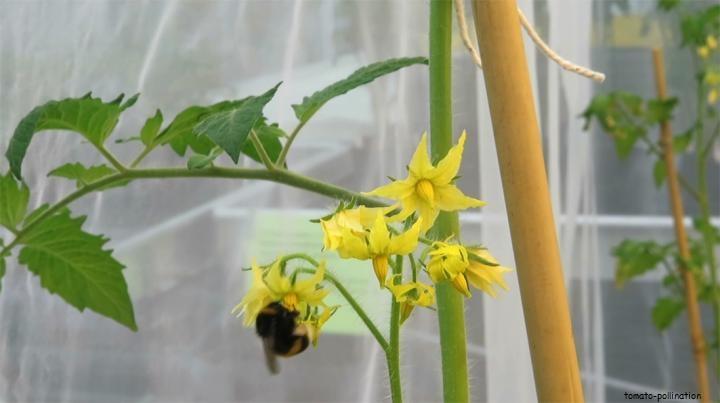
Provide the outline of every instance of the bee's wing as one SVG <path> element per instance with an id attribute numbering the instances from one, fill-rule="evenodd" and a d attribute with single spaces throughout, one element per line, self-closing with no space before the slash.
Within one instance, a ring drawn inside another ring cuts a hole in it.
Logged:
<path id="1" fill-rule="evenodd" d="M 267 367 L 271 374 L 278 374 L 280 370 L 276 355 L 273 350 L 274 338 L 270 337 L 262 338 L 263 344 L 263 348 L 266 360 Z"/>

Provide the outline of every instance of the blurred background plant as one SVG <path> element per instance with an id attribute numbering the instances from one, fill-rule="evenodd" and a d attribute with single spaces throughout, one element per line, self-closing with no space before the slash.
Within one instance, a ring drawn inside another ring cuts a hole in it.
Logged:
<path id="1" fill-rule="evenodd" d="M 720 118 L 718 111 L 720 76 L 718 37 L 720 33 L 720 5 L 700 6 L 696 3 L 677 0 L 658 0 L 657 8 L 665 13 L 663 24 L 677 24 L 681 37 L 679 46 L 692 69 L 681 73 L 693 75 L 695 82 L 694 99 L 670 98 L 650 98 L 620 90 L 595 96 L 583 114 L 586 122 L 585 130 L 594 119 L 612 139 L 619 159 L 627 159 L 639 144 L 654 158 L 652 173 L 655 186 L 661 188 L 669 177 L 664 153 L 668 150 L 679 156 L 693 156 L 696 163 L 692 177 L 679 172 L 678 178 L 683 194 L 695 212 L 692 219 L 692 231 L 689 237 L 690 259 L 685 263 L 679 252 L 677 241 L 665 242 L 641 239 L 625 239 L 612 249 L 612 254 L 616 259 L 615 281 L 617 287 L 623 287 L 628 281 L 656 270 L 664 273 L 660 284 L 665 293 L 656 300 L 651 314 L 653 322 L 659 331 L 667 330 L 686 308 L 685 285 L 682 279 L 682 266 L 688 267 L 697 286 L 696 300 L 713 310 L 713 321 L 703 326 L 709 336 L 708 350 L 714 352 L 714 372 L 717 379 L 720 363 L 718 341 L 720 337 L 720 289 L 718 283 L 718 263 L 715 247 L 720 241 L 720 231 L 711 218 L 711 181 L 707 172 L 715 163 L 712 157 L 720 130 Z M 664 148 L 659 135 L 655 135 L 656 129 L 675 118 L 673 114 L 681 103 L 695 104 L 689 127 L 678 133 L 674 133 L 669 147 Z M 672 28 L 661 25 L 660 30 L 664 43 L 673 43 Z M 669 66 L 670 71 L 678 69 L 676 64 Z"/>

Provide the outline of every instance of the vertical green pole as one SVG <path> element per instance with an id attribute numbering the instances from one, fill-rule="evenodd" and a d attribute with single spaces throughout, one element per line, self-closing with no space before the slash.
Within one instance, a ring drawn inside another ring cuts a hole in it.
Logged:
<path id="1" fill-rule="evenodd" d="M 429 36 L 430 46 L 429 68 L 430 76 L 430 134 L 432 159 L 437 160 L 444 157 L 453 144 L 452 109 L 452 85 L 451 74 L 452 66 L 451 49 L 452 27 L 452 0 L 430 0 L 430 32 Z M 446 403 L 469 402 L 466 344 L 463 296 L 448 283 L 444 282 L 437 285 L 437 300 L 441 347 L 444 399 Z M 459 223 L 457 213 L 441 212 L 431 232 L 434 239 L 444 239 L 451 235 L 459 235 Z"/>

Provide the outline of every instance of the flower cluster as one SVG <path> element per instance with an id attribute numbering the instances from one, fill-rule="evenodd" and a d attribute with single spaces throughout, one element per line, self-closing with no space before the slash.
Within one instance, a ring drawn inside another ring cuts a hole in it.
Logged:
<path id="1" fill-rule="evenodd" d="M 430 280 L 434 283 L 449 281 L 465 296 L 471 296 L 468 284 L 495 297 L 494 284 L 507 289 L 501 274 L 510 270 L 500 266 L 485 248 L 468 248 L 462 245 L 430 241 L 422 237 L 432 226 L 441 211 L 456 211 L 485 205 L 483 201 L 464 195 L 455 183 L 461 163 L 466 136 L 463 131 L 458 142 L 437 164 L 433 164 L 428 153 L 427 134 L 423 135 L 407 169 L 407 177 L 377 188 L 364 194 L 383 197 L 396 201 L 395 205 L 385 208 L 370 208 L 363 206 L 347 209 L 341 209 L 331 216 L 321 220 L 324 237 L 324 249 L 337 251 L 340 257 L 371 261 L 376 276 L 381 287 L 387 288 L 401 306 L 401 321 L 406 320 L 415 306 L 431 307 L 435 301 L 434 286 L 417 280 L 418 267 L 425 267 Z M 393 256 L 408 256 L 412 264 L 412 281 L 402 283 L 402 268 Z M 429 245 L 418 261 L 413 253 L 421 242 Z M 388 277 L 389 267 L 393 266 L 393 275 Z M 392 225 L 404 224 L 401 230 Z"/>
<path id="2" fill-rule="evenodd" d="M 341 204 L 335 212 L 319 221 L 323 232 L 323 250 L 336 251 L 341 258 L 370 261 L 379 285 L 389 291 L 400 308 L 400 323 L 404 322 L 417 306 L 432 308 L 435 303 L 435 283 L 447 281 L 466 297 L 471 297 L 470 286 L 495 297 L 495 286 L 508 289 L 502 275 L 510 270 L 499 265 L 485 248 L 471 247 L 448 241 L 432 241 L 424 238 L 441 211 L 454 211 L 483 206 L 484 202 L 465 195 L 455 183 L 461 162 L 466 136 L 463 131 L 458 143 L 437 163 L 433 164 L 428 153 L 427 136 L 423 135 L 408 167 L 408 176 L 377 188 L 365 194 L 394 200 L 396 203 L 388 207 L 370 207 Z M 298 321 L 308 328 L 315 344 L 321 327 L 335 312 L 336 307 L 328 307 L 323 301 L 329 291 L 322 287 L 326 269 L 324 262 L 319 263 L 310 279 L 297 279 L 299 271 L 286 275 L 286 261 L 280 258 L 267 268 L 252 264 L 253 285 L 234 311 L 243 314 L 245 326 L 252 326 L 264 308 L 273 303 L 281 303 L 287 310 L 298 313 Z M 404 282 L 402 262 L 406 255 L 410 264 L 412 279 Z M 414 255 L 421 243 L 426 245 L 419 258 Z M 417 279 L 424 272 L 431 282 L 427 283 Z"/>
<path id="3" fill-rule="evenodd" d="M 713 56 L 717 54 L 720 49 L 718 45 L 718 39 L 712 35 L 708 35 L 704 44 L 697 48 L 697 52 L 701 59 L 705 62 L 706 66 L 703 79 L 704 84 L 707 85 L 707 100 L 708 104 L 713 105 L 720 100 L 720 67 L 716 62 L 711 60 Z"/>
<path id="4" fill-rule="evenodd" d="M 277 302 L 281 304 L 289 311 L 298 313 L 298 324 L 304 324 L 309 331 L 311 340 L 316 346 L 321 328 L 326 321 L 330 318 L 337 308 L 328 306 L 322 301 L 330 292 L 321 285 L 325 275 L 326 266 L 324 261 L 320 262 L 313 275 L 309 278 L 302 280 L 298 278 L 301 273 L 297 270 L 289 276 L 285 275 L 285 262 L 283 258 L 279 258 L 266 269 L 253 262 L 251 267 L 253 278 L 251 288 L 239 304 L 235 306 L 232 312 L 238 316 L 244 315 L 244 326 L 254 326 L 257 317 L 263 309 L 272 303 Z"/>

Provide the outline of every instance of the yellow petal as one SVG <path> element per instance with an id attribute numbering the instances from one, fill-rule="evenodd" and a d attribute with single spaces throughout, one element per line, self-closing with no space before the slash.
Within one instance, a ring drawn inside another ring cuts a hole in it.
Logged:
<path id="1" fill-rule="evenodd" d="M 454 288 L 467 297 L 471 297 L 470 290 L 469 292 L 467 281 L 464 275 L 462 274 L 458 274 L 454 276 L 455 277 L 451 280 L 451 282 Z"/>
<path id="2" fill-rule="evenodd" d="M 424 178 L 428 172 L 433 169 L 432 163 L 428 154 L 427 137 L 427 133 L 423 133 L 423 134 L 409 165 L 408 166 L 411 175 L 420 178 Z"/>
<path id="3" fill-rule="evenodd" d="M 414 309 L 415 305 L 408 302 L 403 302 L 400 306 L 400 324 L 402 325 L 409 317 Z"/>
<path id="4" fill-rule="evenodd" d="M 432 306 L 435 302 L 435 290 L 432 286 L 418 282 L 417 285 L 418 292 L 418 296 L 416 300 L 416 305 L 427 307 Z"/>
<path id="5" fill-rule="evenodd" d="M 363 192 L 364 195 L 384 197 L 395 200 L 401 200 L 407 197 L 414 192 L 415 180 L 408 179 L 404 180 L 398 180 L 377 188 L 369 192 Z"/>
<path id="6" fill-rule="evenodd" d="M 372 262 L 374 271 L 379 282 L 381 289 L 384 283 L 387 276 L 389 263 L 387 255 L 380 255 L 373 257 Z"/>
<path id="7" fill-rule="evenodd" d="M 464 146 L 466 139 L 466 133 L 464 130 L 460 137 L 457 145 L 453 146 L 442 160 L 438 163 L 437 167 L 428 173 L 428 176 L 435 185 L 448 185 L 458 173 L 461 163 Z"/>
<path id="8" fill-rule="evenodd" d="M 330 220 L 321 220 L 321 227 L 323 231 L 323 248 L 326 250 L 333 250 L 337 249 L 340 244 L 342 238 L 342 234 L 341 227 L 339 226 L 334 216 Z"/>
<path id="9" fill-rule="evenodd" d="M 370 230 L 368 237 L 369 249 L 371 255 L 380 255 L 387 254 L 387 250 L 390 244 L 390 236 L 384 216 L 382 214 L 378 214 L 376 218 L 373 226 Z"/>
<path id="10" fill-rule="evenodd" d="M 364 236 L 358 235 L 352 232 L 350 229 L 345 228 L 341 231 L 343 232 L 341 245 L 339 246 L 337 250 L 340 256 L 345 259 L 349 258 L 353 258 L 361 260 L 369 259 L 370 255 L 366 241 Z"/>
<path id="11" fill-rule="evenodd" d="M 450 211 L 463 210 L 469 208 L 485 206 L 486 202 L 466 196 L 454 185 L 446 185 L 441 187 L 436 187 L 436 203 L 438 209 L 445 211 Z"/>
<path id="12" fill-rule="evenodd" d="M 414 284 L 410 283 L 402 284 L 394 284 L 394 280 L 399 275 L 395 275 L 388 278 L 385 282 L 385 287 L 389 289 L 393 295 L 396 302 L 401 303 L 407 301 L 408 297 L 407 294 L 416 288 Z"/>
<path id="13" fill-rule="evenodd" d="M 493 297 L 497 296 L 493 285 L 497 285 L 506 290 L 510 289 L 503 278 L 503 274 L 512 270 L 505 267 L 487 265 L 472 259 L 469 266 L 466 271 L 467 279 L 473 287 L 480 289 Z M 473 249 L 471 252 L 490 262 L 496 263 L 495 259 L 487 250 L 481 249 Z"/>
<path id="14" fill-rule="evenodd" d="M 417 248 L 419 235 L 422 224 L 422 220 L 420 217 L 409 230 L 399 235 L 392 238 L 389 245 L 388 254 L 406 255 L 412 252 Z"/>
<path id="15" fill-rule="evenodd" d="M 271 292 L 275 295 L 277 299 L 282 298 L 283 295 L 290 291 L 290 280 L 282 275 L 280 262 L 281 258 L 278 258 L 273 264 L 264 279 L 265 284 Z"/>
<path id="16" fill-rule="evenodd" d="M 402 208 L 400 212 L 387 218 L 390 223 L 391 222 L 403 221 L 415 212 L 417 208 L 417 204 L 416 197 L 413 193 L 408 197 L 402 199 Z"/>
<path id="17" fill-rule="evenodd" d="M 417 203 L 417 210 L 419 214 L 419 218 L 421 221 L 421 225 L 420 229 L 422 233 L 428 232 L 426 231 L 431 228 L 435 221 L 440 211 L 436 208 L 433 208 L 424 202 L 421 201 Z"/>
<path id="18" fill-rule="evenodd" d="M 326 268 L 326 264 L 325 261 L 321 261 L 317 268 L 315 272 L 310 278 L 303 280 L 296 280 L 296 281 L 292 288 L 293 291 L 298 294 L 300 299 L 304 301 L 304 296 L 314 291 L 321 282 L 323 281 Z"/>

